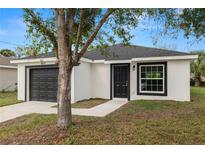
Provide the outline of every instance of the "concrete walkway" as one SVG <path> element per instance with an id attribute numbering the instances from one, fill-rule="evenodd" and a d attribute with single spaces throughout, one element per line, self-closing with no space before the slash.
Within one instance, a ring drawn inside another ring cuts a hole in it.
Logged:
<path id="1" fill-rule="evenodd" d="M 90 116 L 103 117 L 111 113 L 112 112 L 113 112 L 119 108 L 123 105 L 125 105 L 127 102 L 127 100 L 111 100 L 107 102 L 96 106 L 88 109 L 82 109 L 72 108 L 72 113 L 73 115 L 77 115 Z"/>
<path id="2" fill-rule="evenodd" d="M 55 105 L 55 103 L 47 102 L 41 102 L 29 101 L 31 102 L 27 102 L 13 105 L 6 106 L 4 107 L 0 107 L 0 122 L 3 122 L 18 117 L 29 114 L 33 113 L 48 114 L 57 114 L 57 108 L 55 108 L 51 107 Z M 79 108 L 72 108 L 72 113 L 73 115 L 90 116 L 103 117 L 107 115 L 121 107 L 123 105 L 127 103 L 127 100 L 111 100 L 107 102 L 96 106 L 92 108 L 87 109 Z"/>

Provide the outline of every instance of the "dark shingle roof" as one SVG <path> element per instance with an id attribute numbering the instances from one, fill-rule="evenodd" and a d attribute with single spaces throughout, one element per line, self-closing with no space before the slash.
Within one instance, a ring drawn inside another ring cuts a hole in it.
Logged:
<path id="1" fill-rule="evenodd" d="M 107 51 L 108 55 L 102 55 L 103 50 L 99 49 L 97 49 L 90 51 L 87 52 L 84 57 L 87 58 L 94 60 L 103 60 L 101 59 L 110 60 L 128 60 L 134 58 L 154 57 L 173 56 L 190 55 L 187 53 L 182 52 L 167 50 L 163 49 L 153 48 L 138 46 L 130 45 L 132 46 L 125 46 L 121 44 L 116 45 L 112 46 L 111 46 L 105 49 Z"/>
<path id="2" fill-rule="evenodd" d="M 12 64 L 9 62 L 15 58 L 7 57 L 0 56 L 0 65 L 11 66 L 16 66 L 16 64 Z"/>
<path id="3" fill-rule="evenodd" d="M 134 58 L 154 57 L 172 56 L 176 56 L 191 55 L 188 53 L 182 52 L 169 50 L 163 49 L 154 48 L 138 46 L 133 45 L 127 46 L 125 46 L 121 44 L 117 44 L 106 48 L 107 49 L 96 49 L 89 51 L 87 51 L 83 57 L 93 60 L 128 60 Z M 54 57 L 55 55 L 55 53 L 51 52 L 46 54 L 41 54 L 37 56 L 32 56 L 21 58 L 22 59 L 28 59 L 41 58 L 45 58 Z M 105 54 L 104 53 L 103 55 L 104 51 L 106 51 Z"/>

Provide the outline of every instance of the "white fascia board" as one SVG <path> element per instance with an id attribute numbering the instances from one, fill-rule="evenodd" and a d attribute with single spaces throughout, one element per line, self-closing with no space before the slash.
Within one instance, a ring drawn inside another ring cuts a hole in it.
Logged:
<path id="1" fill-rule="evenodd" d="M 94 60 L 90 63 L 101 63 L 108 64 L 123 63 L 131 63 L 133 61 L 155 61 L 170 60 L 190 60 L 197 59 L 198 57 L 198 55 L 185 55 L 183 56 L 172 56 L 156 57 L 151 57 L 137 58 L 133 58 L 130 60 L 106 60 L 108 61 L 104 60 Z"/>
<path id="2" fill-rule="evenodd" d="M 95 64 L 96 63 L 112 64 L 121 63 L 129 63 L 132 61 L 130 60 L 94 60 L 91 62 Z"/>
<path id="3" fill-rule="evenodd" d="M 15 64 L 25 63 L 29 63 L 42 62 L 53 62 L 57 61 L 57 58 L 55 57 L 51 57 L 49 58 L 41 58 L 31 59 L 27 59 L 13 60 L 9 62 Z"/>
<path id="4" fill-rule="evenodd" d="M 152 61 L 169 60 L 190 60 L 197 59 L 198 57 L 198 55 L 186 55 L 184 56 L 174 56 L 158 57 L 151 57 L 137 58 L 133 58 L 130 60 L 111 60 L 105 61 L 107 60 L 93 60 L 86 58 L 82 57 L 80 60 L 85 62 L 94 63 L 102 63 L 106 64 L 123 63 L 129 63 L 133 61 Z M 10 62 L 14 64 L 27 63 L 44 62 L 53 62 L 57 61 L 57 58 L 55 57 L 51 57 L 49 58 L 45 58 L 29 59 L 14 60 L 10 61 Z"/>
<path id="5" fill-rule="evenodd" d="M 131 62 L 132 61 L 153 61 L 168 60 L 191 60 L 199 58 L 198 57 L 198 55 L 187 55 L 183 56 L 173 56 L 159 57 L 151 57 L 137 58 L 132 58 Z"/>
<path id="6" fill-rule="evenodd" d="M 53 62 L 57 61 L 57 58 L 55 57 L 52 57 L 48 58 L 43 58 L 29 59 L 14 60 L 11 61 L 11 63 L 16 64 L 24 63 L 28 63 L 43 62 Z M 92 63 L 92 60 L 85 58 L 82 57 L 80 60 L 84 62 L 87 62 Z"/>
<path id="7" fill-rule="evenodd" d="M 17 69 L 17 66 L 12 66 L 4 65 L 0 65 L 0 68 L 6 68 Z"/>
<path id="8" fill-rule="evenodd" d="M 104 60 L 93 60 L 92 63 L 104 63 L 106 61 Z"/>
<path id="9" fill-rule="evenodd" d="M 124 63 L 130 63 L 132 61 L 130 60 L 112 60 L 108 61 L 105 61 L 104 64 L 111 64 Z"/>

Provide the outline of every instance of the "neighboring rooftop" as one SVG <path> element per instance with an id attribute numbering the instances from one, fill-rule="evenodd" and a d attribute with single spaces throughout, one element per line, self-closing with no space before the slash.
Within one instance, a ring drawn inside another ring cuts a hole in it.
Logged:
<path id="1" fill-rule="evenodd" d="M 93 60 L 128 60 L 134 58 L 155 57 L 172 56 L 176 56 L 191 55 L 188 53 L 182 52 L 169 50 L 163 49 L 154 48 L 139 46 L 132 45 L 128 46 L 125 46 L 121 44 L 117 44 L 117 45 L 110 46 L 104 49 L 100 49 L 100 48 L 89 51 L 87 51 L 83 57 L 86 58 Z M 21 58 L 22 59 L 28 59 L 41 58 L 45 58 L 54 57 L 55 55 L 55 53 L 51 52 L 46 54 L 41 54 L 37 56 L 32 56 Z"/>
<path id="2" fill-rule="evenodd" d="M 15 58 L 7 57 L 0 56 L 0 65 L 7 66 L 16 66 L 16 64 L 12 64 L 9 62 Z"/>
<path id="3" fill-rule="evenodd" d="M 43 53 L 36 56 L 29 56 L 21 58 L 19 59 L 29 59 L 42 58 L 46 58 L 55 57 L 55 53 L 53 52 L 49 52 L 47 53 Z"/>

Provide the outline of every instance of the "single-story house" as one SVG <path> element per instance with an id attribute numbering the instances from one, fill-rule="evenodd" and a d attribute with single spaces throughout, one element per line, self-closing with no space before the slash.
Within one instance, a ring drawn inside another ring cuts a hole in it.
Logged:
<path id="1" fill-rule="evenodd" d="M 9 62 L 13 59 L 9 57 L 6 57 L 0 56 L 0 91 L 13 91 L 17 89 L 17 66 L 16 64 L 12 64 Z"/>
<path id="2" fill-rule="evenodd" d="M 120 44 L 111 46 L 105 49 L 109 54 L 102 54 L 102 49 L 97 49 L 90 51 L 88 51 L 80 61 L 80 65 L 73 68 L 71 83 L 71 102 L 73 103 L 80 100 L 91 98 L 120 99 L 124 98 L 130 100 L 144 99 L 160 100 L 190 101 L 190 61 L 197 58 L 197 56 L 188 53 L 161 49 L 138 46 L 126 46 Z M 58 67 L 56 63 L 56 58 L 52 52 L 47 54 L 42 54 L 35 57 L 27 57 L 12 61 L 12 63 L 18 65 L 18 99 L 26 101 L 42 101 L 55 102 L 57 98 L 57 83 Z"/>

